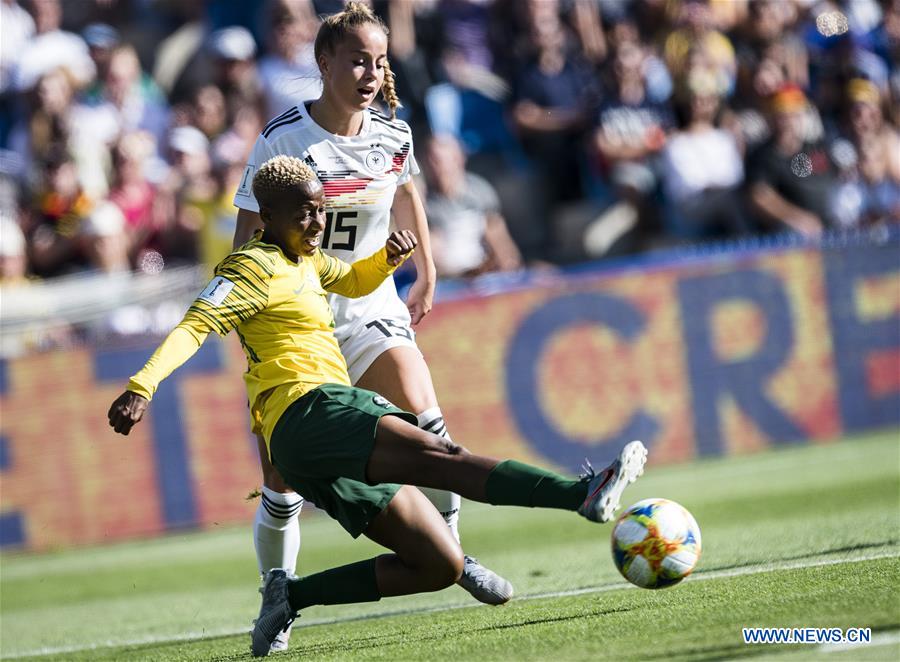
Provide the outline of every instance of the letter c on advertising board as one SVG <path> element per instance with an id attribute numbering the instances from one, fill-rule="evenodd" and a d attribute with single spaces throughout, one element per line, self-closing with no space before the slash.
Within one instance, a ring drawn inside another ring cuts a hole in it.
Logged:
<path id="1" fill-rule="evenodd" d="M 619 432 L 611 437 L 592 439 L 586 443 L 568 437 L 556 427 L 542 407 L 539 398 L 539 383 L 538 372 L 542 353 L 553 336 L 576 324 L 590 323 L 609 328 L 628 341 L 634 340 L 645 327 L 644 315 L 626 300 L 606 293 L 591 292 L 566 295 L 551 299 L 535 310 L 523 320 L 511 341 L 506 363 L 506 378 L 507 399 L 514 419 L 523 438 L 540 454 L 566 468 L 576 470 L 587 456 L 596 454 L 597 446 L 641 439 L 646 443 L 652 442 L 660 428 L 656 420 L 645 412 L 637 410 Z"/>

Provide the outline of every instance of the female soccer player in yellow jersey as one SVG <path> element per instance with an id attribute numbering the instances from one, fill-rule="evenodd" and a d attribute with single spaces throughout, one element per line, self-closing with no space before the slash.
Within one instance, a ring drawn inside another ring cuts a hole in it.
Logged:
<path id="1" fill-rule="evenodd" d="M 476 456 L 448 439 L 417 427 L 416 416 L 397 408 L 377 393 L 352 386 L 332 328 L 332 314 L 325 299 L 326 290 L 357 298 L 375 289 L 418 244 L 410 230 L 392 233 L 380 251 L 351 265 L 324 254 L 319 247 L 325 230 L 325 191 L 310 168 L 299 159 L 280 155 L 261 165 L 252 183 L 265 229 L 217 265 L 213 278 L 175 328 L 111 406 L 107 417 L 115 431 L 126 435 L 142 417 L 160 381 L 195 353 L 209 333 L 237 330 L 249 363 L 245 377 L 254 430 L 263 436 L 272 465 L 292 488 L 329 513 L 354 537 L 363 534 L 394 552 L 299 578 L 281 568 L 266 572 L 260 613 L 251 636 L 253 655 L 266 656 L 277 635 L 288 628 L 299 610 L 315 605 L 376 601 L 383 597 L 438 590 L 457 581 L 464 567 L 463 551 L 440 515 L 422 493 L 411 485 L 454 491 L 470 499 L 500 505 L 555 508 L 574 511 L 594 522 L 608 522 L 618 507 L 622 490 L 642 473 L 647 451 L 640 442 L 630 442 L 604 471 L 573 480 L 520 462 Z"/>
<path id="2" fill-rule="evenodd" d="M 315 42 L 315 55 L 322 75 L 323 91 L 319 99 L 286 110 L 270 121 L 258 138 L 233 203 L 239 208 L 234 246 L 242 245 L 261 224 L 251 185 L 255 169 L 278 153 L 300 157 L 316 171 L 325 188 L 328 223 L 322 239 L 322 251 L 348 262 L 363 258 L 385 243 L 392 213 L 398 227 L 414 230 L 420 242 L 414 258 L 418 276 L 405 303 L 399 298 L 391 277 L 367 297 L 355 300 L 334 293 L 328 297 L 335 316 L 335 332 L 353 384 L 376 392 L 417 415 L 418 426 L 450 439 L 427 366 L 416 344 L 413 327 L 431 310 L 435 281 L 426 217 L 411 176 L 418 173 L 409 125 L 392 117 L 399 104 L 387 58 L 388 41 L 385 27 L 363 3 L 350 2 L 343 12 L 324 19 Z M 254 539 L 261 574 L 273 567 L 295 568 L 300 545 L 298 514 L 303 500 L 292 492 L 268 462 L 263 440 L 259 440 L 264 485 L 254 524 Z M 512 585 L 468 555 L 460 584 L 482 603 L 501 604 L 513 596 Z M 459 495 L 443 491 L 424 490 L 458 540 Z M 380 90 L 391 109 L 391 118 L 374 112 L 370 107 Z M 281 637 L 277 647 L 286 648 L 286 637 Z"/>

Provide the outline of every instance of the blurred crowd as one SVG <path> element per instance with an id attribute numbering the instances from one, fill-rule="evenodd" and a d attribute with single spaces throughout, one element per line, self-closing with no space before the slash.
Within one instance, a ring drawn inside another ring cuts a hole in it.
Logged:
<path id="1" fill-rule="evenodd" d="M 861 228 L 900 219 L 900 0 L 376 0 L 372 5 L 390 28 L 390 57 L 405 120 L 412 125 L 439 275 L 459 277 L 629 253 L 681 242 L 789 231 L 813 238 L 825 231 Z M 251 147 L 267 119 L 319 95 L 321 87 L 312 47 L 320 16 L 342 9 L 341 0 L 190 0 L 0 0 L 0 264 L 4 284 L 86 271 L 156 273 L 180 264 L 214 264 L 230 250 L 236 212 L 231 203 Z"/>

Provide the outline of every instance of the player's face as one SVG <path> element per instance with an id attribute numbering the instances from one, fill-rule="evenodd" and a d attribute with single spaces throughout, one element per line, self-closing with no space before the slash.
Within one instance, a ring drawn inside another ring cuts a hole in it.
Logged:
<path id="1" fill-rule="evenodd" d="M 368 24 L 348 32 L 344 39 L 336 46 L 334 53 L 321 55 L 320 62 L 326 94 L 342 107 L 352 111 L 365 110 L 376 97 L 380 90 L 384 80 L 384 67 L 387 57 L 387 37 L 377 25 Z"/>
<path id="2" fill-rule="evenodd" d="M 264 239 L 279 246 L 288 258 L 295 260 L 300 256 L 311 255 L 319 248 L 325 227 L 325 194 L 321 183 L 315 182 L 303 185 L 298 192 L 287 194 L 273 204 L 270 208 L 261 210 L 266 225 Z"/>

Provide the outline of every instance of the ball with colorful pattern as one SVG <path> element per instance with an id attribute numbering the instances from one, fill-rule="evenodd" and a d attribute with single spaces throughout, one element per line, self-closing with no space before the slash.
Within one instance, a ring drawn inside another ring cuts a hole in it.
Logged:
<path id="1" fill-rule="evenodd" d="M 674 501 L 658 498 L 652 498 L 637 502 L 625 511 L 615 523 L 612 534 L 612 554 L 616 566 L 625 579 L 641 588 L 656 589 L 673 586 L 689 575 L 695 567 L 701 554 L 701 535 L 699 527 L 690 512 Z"/>

